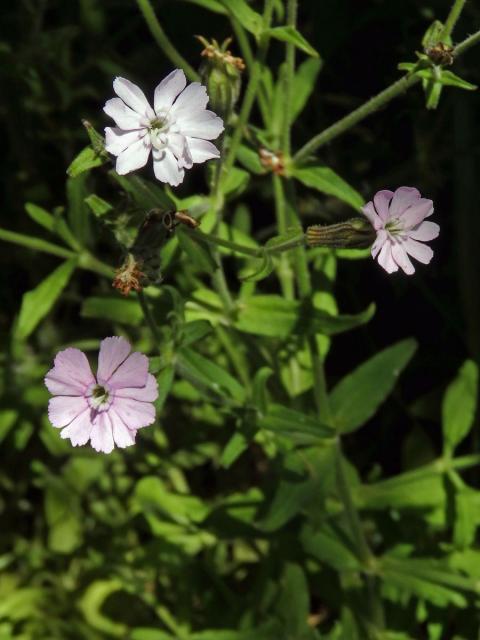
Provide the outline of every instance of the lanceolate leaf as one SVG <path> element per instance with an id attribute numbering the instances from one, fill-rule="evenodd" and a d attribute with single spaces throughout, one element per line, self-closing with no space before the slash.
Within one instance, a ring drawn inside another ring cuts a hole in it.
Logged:
<path id="1" fill-rule="evenodd" d="M 413 339 L 406 339 L 380 352 L 365 362 L 341 380 L 331 393 L 331 406 L 334 423 L 339 431 L 343 433 L 353 431 L 367 422 L 375 413 L 380 404 L 386 399 L 393 389 L 399 375 L 408 363 L 415 351 L 417 346 Z"/>
<path id="2" fill-rule="evenodd" d="M 309 55 L 318 58 L 319 54 L 295 28 L 291 26 L 281 26 L 269 29 L 266 33 L 275 39 L 292 44 Z"/>
<path id="3" fill-rule="evenodd" d="M 305 106 L 311 94 L 314 90 L 317 76 L 322 66 L 322 61 L 317 58 L 311 58 L 306 60 L 300 65 L 296 71 L 293 81 L 292 101 L 290 117 L 292 122 L 295 121 Z"/>
<path id="4" fill-rule="evenodd" d="M 245 0 L 218 0 L 228 11 L 244 28 L 255 36 L 259 36 L 263 28 L 263 19 L 261 15 L 253 10 Z"/>
<path id="5" fill-rule="evenodd" d="M 285 338 L 293 334 L 301 335 L 321 333 L 327 335 L 332 335 L 346 331 L 368 322 L 374 313 L 375 307 L 371 305 L 361 313 L 354 315 L 331 315 L 326 312 L 316 309 L 309 303 L 303 303 L 293 300 L 288 300 L 278 295 L 260 295 L 250 297 L 242 302 L 239 309 L 236 326 L 240 331 L 257 335 L 280 338 Z"/>
<path id="6" fill-rule="evenodd" d="M 291 171 L 292 175 L 306 186 L 317 190 L 328 195 L 334 196 L 350 205 L 358 211 L 364 203 L 364 198 L 352 187 L 331 169 L 325 166 L 318 164 L 301 167 L 293 167 Z"/>
<path id="7" fill-rule="evenodd" d="M 77 259 L 70 259 L 58 267 L 34 289 L 23 296 L 20 312 L 15 331 L 16 337 L 20 339 L 25 339 L 32 333 L 43 318 L 48 314 L 68 283 L 77 263 Z"/>
<path id="8" fill-rule="evenodd" d="M 463 440 L 470 430 L 472 426 L 477 406 L 478 390 L 478 366 L 473 360 L 467 360 L 460 369 L 457 376 L 449 386 L 444 397 L 442 410 L 443 422 L 444 448 L 447 453 L 451 454 L 458 444 Z"/>

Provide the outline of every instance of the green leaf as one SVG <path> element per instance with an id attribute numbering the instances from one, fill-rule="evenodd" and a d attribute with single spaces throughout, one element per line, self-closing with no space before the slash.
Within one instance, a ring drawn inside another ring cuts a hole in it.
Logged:
<path id="1" fill-rule="evenodd" d="M 474 543 L 477 529 L 480 524 L 480 492 L 474 490 L 466 486 L 455 493 L 455 510 L 454 533 L 453 537 L 456 548 L 466 549 Z"/>
<path id="2" fill-rule="evenodd" d="M 126 324 L 136 326 L 140 325 L 143 319 L 143 314 L 139 303 L 133 298 L 124 298 L 109 296 L 105 297 L 90 297 L 84 300 L 81 311 L 81 316 L 87 318 L 98 318 L 108 322 L 115 322 L 121 324 Z"/>
<path id="3" fill-rule="evenodd" d="M 452 72 L 442 68 L 441 79 L 442 85 L 457 87 L 466 90 L 472 91 L 478 89 L 477 85 L 472 84 L 464 80 Z"/>
<path id="4" fill-rule="evenodd" d="M 106 163 L 107 159 L 95 151 L 91 146 L 87 146 L 76 156 L 67 169 L 67 174 L 73 178 L 78 176 L 83 173 Z"/>
<path id="5" fill-rule="evenodd" d="M 304 61 L 298 68 L 295 73 L 293 80 L 292 100 L 290 118 L 292 123 L 296 120 L 302 111 L 315 87 L 317 76 L 322 67 L 322 61 L 319 59 L 311 58 Z"/>
<path id="6" fill-rule="evenodd" d="M 224 468 L 228 469 L 248 447 L 249 442 L 243 433 L 237 431 L 230 437 L 221 454 L 220 463 Z"/>
<path id="7" fill-rule="evenodd" d="M 387 585 L 393 585 L 403 591 L 427 600 L 440 607 L 445 607 L 451 604 L 460 608 L 467 607 L 466 592 L 478 592 L 476 581 L 461 575 L 447 566 L 444 562 L 435 559 L 425 558 L 401 558 L 390 556 L 384 556 L 381 560 L 381 569 L 382 577 Z"/>
<path id="8" fill-rule="evenodd" d="M 340 381 L 331 393 L 330 398 L 333 421 L 337 429 L 342 433 L 347 433 L 353 431 L 364 424 L 373 416 L 380 405 L 386 399 L 393 389 L 397 379 L 412 357 L 417 347 L 415 340 L 406 339 L 380 352 L 362 364 Z"/>
<path id="9" fill-rule="evenodd" d="M 182 328 L 182 333 L 181 344 L 183 347 L 187 347 L 202 339 L 211 333 L 213 329 L 211 324 L 205 320 L 198 320 L 186 323 Z"/>
<path id="10" fill-rule="evenodd" d="M 201 238 L 178 227 L 176 234 L 180 246 L 184 252 L 189 263 L 191 263 L 202 273 L 212 274 L 217 268 L 216 262 L 211 254 L 211 248 L 204 243 L 202 243 Z"/>
<path id="11" fill-rule="evenodd" d="M 332 441 L 335 435 L 329 427 L 319 422 L 317 418 L 283 406 L 275 404 L 271 404 L 268 408 L 266 415 L 258 417 L 257 426 L 281 435 L 289 437 L 295 442 L 305 444 L 314 444 L 320 441 Z"/>
<path id="12" fill-rule="evenodd" d="M 239 147 L 237 155 L 238 161 L 249 171 L 254 174 L 261 175 L 266 173 L 266 169 L 262 165 L 260 161 L 259 155 L 257 150 L 250 148 L 245 145 L 241 144 Z"/>
<path id="13" fill-rule="evenodd" d="M 138 627 L 129 632 L 129 640 L 173 640 L 173 637 L 171 635 L 156 628 Z M 193 1 L 195 0 L 188 0 Z"/>
<path id="14" fill-rule="evenodd" d="M 222 4 L 221 0 L 184 0 L 186 1 L 199 6 L 215 13 L 226 15 L 227 11 Z"/>
<path id="15" fill-rule="evenodd" d="M 290 174 L 306 186 L 317 190 L 328 195 L 334 196 L 350 205 L 356 210 L 360 210 L 364 203 L 364 199 L 360 194 L 328 167 L 320 165 L 313 165 L 309 166 L 299 167 L 293 166 Z"/>
<path id="16" fill-rule="evenodd" d="M 161 411 L 169 394 L 173 384 L 175 372 L 174 365 L 168 365 L 164 367 L 156 377 L 158 385 L 158 396 L 157 400 L 155 404 L 158 411 Z"/>
<path id="17" fill-rule="evenodd" d="M 366 323 L 373 315 L 375 308 L 373 304 L 364 311 L 355 315 L 340 315 L 334 316 L 323 311 L 313 308 L 311 303 L 285 299 L 281 296 L 273 294 L 253 296 L 240 303 L 235 327 L 241 331 L 267 337 L 286 338 L 294 334 L 301 335 L 321 333 L 328 335 L 332 335 L 346 331 Z"/>
<path id="18" fill-rule="evenodd" d="M 237 19 L 246 30 L 258 37 L 261 33 L 263 29 L 263 19 L 261 15 L 253 10 L 245 0 L 218 0 L 236 20 Z"/>
<path id="19" fill-rule="evenodd" d="M 78 497 L 72 492 L 71 488 L 59 480 L 48 484 L 45 493 L 45 514 L 49 529 L 48 542 L 49 548 L 57 553 L 70 553 L 79 547 L 82 542 L 82 516 Z"/>
<path id="20" fill-rule="evenodd" d="M 92 194 L 85 198 L 85 202 L 89 207 L 94 215 L 99 218 L 111 211 L 114 208 L 109 203 L 95 194 Z"/>
<path id="21" fill-rule="evenodd" d="M 186 525 L 192 522 L 197 523 L 203 521 L 208 514 L 209 510 L 208 506 L 204 503 L 197 496 L 174 493 L 168 490 L 160 478 L 153 476 L 145 476 L 136 483 L 134 495 L 134 508 L 140 513 L 144 514 L 149 511 L 158 512 L 162 514 L 172 521 L 177 523 Z"/>
<path id="22" fill-rule="evenodd" d="M 79 601 L 78 605 L 84 616 L 88 624 L 94 629 L 102 632 L 110 636 L 125 638 L 127 634 L 127 629 L 125 625 L 114 621 L 104 613 L 104 604 L 108 597 L 117 591 L 123 590 L 123 584 L 116 578 L 109 580 L 95 580 L 89 583 L 83 595 Z"/>
<path id="23" fill-rule="evenodd" d="M 284 624 L 284 631 L 287 638 L 306 638 L 303 634 L 309 630 L 308 625 L 308 620 L 310 612 L 310 596 L 307 579 L 304 572 L 300 566 L 296 564 L 288 563 L 285 567 L 279 583 L 281 592 L 276 607 L 280 618 Z"/>
<path id="24" fill-rule="evenodd" d="M 0 412 L 0 443 L 6 438 L 9 432 L 14 425 L 18 417 L 18 412 L 14 409 L 2 409 Z"/>
<path id="25" fill-rule="evenodd" d="M 442 408 L 442 421 L 444 441 L 444 450 L 447 455 L 451 454 L 457 446 L 468 434 L 473 424 L 477 407 L 478 385 L 478 367 L 474 361 L 468 359 L 460 369 L 457 376 L 449 386 L 444 396 Z"/>
<path id="26" fill-rule="evenodd" d="M 227 393 L 234 399 L 240 403 L 244 402 L 245 392 L 242 386 L 226 371 L 220 367 L 211 360 L 192 350 L 187 348 L 183 348 L 178 351 L 177 356 L 176 364 L 179 375 L 190 381 L 194 385 L 221 395 Z"/>
<path id="27" fill-rule="evenodd" d="M 58 267 L 34 289 L 24 294 L 22 301 L 18 320 L 15 329 L 15 334 L 18 339 L 22 340 L 28 338 L 40 322 L 50 311 L 68 283 L 77 265 L 77 260 L 72 258 L 68 260 Z"/>
<path id="28" fill-rule="evenodd" d="M 339 572 L 348 571 L 355 571 L 360 569 L 359 561 L 352 547 L 347 543 L 348 539 L 343 531 L 339 531 L 330 524 L 324 524 L 317 528 L 311 525 L 307 525 L 303 528 L 300 539 L 304 552 Z"/>
<path id="29" fill-rule="evenodd" d="M 121 186 L 132 198 L 137 206 L 147 212 L 148 210 L 158 208 L 164 211 L 174 211 L 176 208 L 172 199 L 168 196 L 163 188 L 149 181 L 143 179 L 135 175 L 118 175 L 115 170 L 111 170 L 108 175 Z"/>
<path id="30" fill-rule="evenodd" d="M 66 185 L 66 191 L 68 204 L 67 211 L 68 223 L 74 236 L 83 247 L 89 244 L 91 230 L 90 228 L 91 224 L 90 212 L 84 200 L 87 196 L 86 185 L 86 175 L 78 175 L 80 176 L 68 178 Z"/>
<path id="31" fill-rule="evenodd" d="M 413 471 L 406 472 L 391 478 L 367 485 L 362 485 L 355 489 L 356 504 L 361 508 L 374 509 L 398 509 L 402 508 L 413 509 L 418 508 L 422 509 L 443 506 L 446 501 L 446 493 L 442 475 L 440 473 L 425 469 L 421 469 Z"/>
<path id="32" fill-rule="evenodd" d="M 224 193 L 225 197 L 232 199 L 242 194 L 248 186 L 250 179 L 250 174 L 244 170 L 236 167 L 232 167 L 229 172 L 224 185 Z"/>
<path id="33" fill-rule="evenodd" d="M 318 58 L 319 54 L 297 30 L 292 26 L 278 26 L 280 27 L 269 28 L 265 33 L 278 40 L 292 44 L 312 57 Z"/>
<path id="34" fill-rule="evenodd" d="M 44 209 L 32 203 L 25 203 L 25 209 L 30 217 L 41 226 L 51 232 L 59 235 L 71 247 L 77 251 L 80 247 L 78 240 L 74 236 L 63 218 L 58 215 L 55 216 Z"/>
<path id="35" fill-rule="evenodd" d="M 267 383 L 273 374 L 274 373 L 272 369 L 268 367 L 261 367 L 256 373 L 253 380 L 252 389 L 252 403 L 261 415 L 266 413 L 268 402 L 268 396 Z"/>

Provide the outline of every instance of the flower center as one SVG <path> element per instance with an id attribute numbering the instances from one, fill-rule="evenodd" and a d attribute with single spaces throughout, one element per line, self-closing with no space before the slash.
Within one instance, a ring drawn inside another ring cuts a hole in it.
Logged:
<path id="1" fill-rule="evenodd" d="M 389 232 L 392 236 L 398 235 L 402 233 L 404 229 L 404 227 L 400 219 L 398 218 L 391 218 L 385 225 L 385 230 Z"/>
<path id="2" fill-rule="evenodd" d="M 170 123 L 167 114 L 160 114 L 150 121 L 148 128 L 149 130 L 150 140 L 153 147 L 158 150 L 161 151 L 167 146 L 168 142 L 167 134 L 170 127 Z"/>
<path id="3" fill-rule="evenodd" d="M 90 407 L 98 411 L 106 410 L 110 405 L 112 400 L 110 390 L 106 386 L 98 384 L 92 384 L 90 388 L 87 393 L 87 396 Z"/>

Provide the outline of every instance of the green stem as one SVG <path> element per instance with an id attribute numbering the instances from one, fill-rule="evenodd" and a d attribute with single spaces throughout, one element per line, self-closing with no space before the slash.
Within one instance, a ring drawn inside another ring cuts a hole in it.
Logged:
<path id="1" fill-rule="evenodd" d="M 449 38 L 458 20 L 466 2 L 466 0 L 455 0 L 453 4 L 449 14 L 445 22 L 443 30 L 440 36 L 440 41 L 444 41 Z"/>
<path id="2" fill-rule="evenodd" d="M 280 244 L 270 247 L 262 247 L 257 249 L 243 245 L 194 229 L 184 228 L 182 232 L 190 234 L 195 237 L 200 241 L 213 246 L 225 248 L 244 255 L 255 258 L 262 258 L 267 253 L 270 255 L 281 253 L 303 245 L 305 244 L 305 237 L 303 231 L 299 232 L 298 236 L 291 238 Z"/>
<path id="3" fill-rule="evenodd" d="M 288 228 L 287 210 L 282 181 L 279 175 L 273 175 L 272 178 L 274 190 L 275 208 L 277 223 L 277 227 L 279 234 L 285 234 Z M 295 295 L 294 286 L 294 274 L 288 256 L 282 254 L 280 260 L 277 271 L 280 282 L 283 295 L 287 299 L 293 299 Z"/>
<path id="4" fill-rule="evenodd" d="M 242 383 L 247 390 L 249 390 L 251 386 L 251 376 L 248 363 L 244 353 L 240 350 L 230 336 L 227 330 L 218 324 L 215 329 L 220 342 L 223 346 L 230 359 L 235 370 Z"/>
<path id="5" fill-rule="evenodd" d="M 160 48 L 175 66 L 184 70 L 186 75 L 190 81 L 199 81 L 199 75 L 179 53 L 165 33 L 158 20 L 151 4 L 149 0 L 137 0 L 137 3 L 143 15 L 149 29 Z"/>
<path id="6" fill-rule="evenodd" d="M 340 440 L 338 440 L 336 448 L 336 469 L 337 485 L 340 499 L 343 505 L 345 515 L 349 525 L 349 528 L 352 534 L 358 560 L 362 565 L 366 574 L 365 577 L 371 619 L 376 628 L 372 630 L 372 638 L 376 637 L 376 631 L 384 629 L 385 625 L 385 621 L 383 607 L 375 574 L 377 565 L 377 561 L 370 549 L 363 530 L 361 521 L 350 491 L 347 475 L 345 470 L 342 449 Z"/>
<path id="7" fill-rule="evenodd" d="M 263 66 L 268 48 L 269 40 L 269 36 L 261 35 L 259 49 L 257 58 L 253 64 L 239 116 L 230 143 L 228 152 L 223 167 L 223 176 L 227 176 L 235 161 L 236 155 L 252 108 L 255 100 Z M 266 0 L 263 17 L 264 27 L 265 30 L 270 27 L 274 5 L 274 0 Z"/>
<path id="8" fill-rule="evenodd" d="M 454 52 L 455 56 L 461 55 L 470 48 L 480 42 L 480 30 L 479 30 L 464 40 L 456 46 Z"/>
<path id="9" fill-rule="evenodd" d="M 290 128 L 293 80 L 295 69 L 295 44 L 288 42 L 286 45 L 286 70 L 284 82 L 284 99 L 283 110 L 284 122 L 282 140 L 282 150 L 286 157 L 290 156 L 291 148 L 291 141 Z M 297 18 L 298 4 L 298 0 L 288 0 L 287 9 L 287 26 L 295 28 Z"/>
<path id="10" fill-rule="evenodd" d="M 147 324 L 150 330 L 154 340 L 157 352 L 161 355 L 161 337 L 145 296 L 144 291 L 138 291 L 137 293 L 139 302 Z"/>
<path id="11" fill-rule="evenodd" d="M 297 152 L 294 157 L 294 161 L 298 163 L 311 155 L 321 147 L 348 130 L 356 124 L 388 103 L 394 98 L 403 93 L 412 86 L 418 83 L 421 78 L 413 74 L 402 77 L 377 95 L 343 118 L 314 137 Z"/>

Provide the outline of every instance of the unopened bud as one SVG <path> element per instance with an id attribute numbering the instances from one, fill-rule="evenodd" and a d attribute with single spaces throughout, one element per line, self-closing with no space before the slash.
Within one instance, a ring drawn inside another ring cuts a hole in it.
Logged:
<path id="1" fill-rule="evenodd" d="M 366 248 L 372 245 L 376 237 L 375 231 L 370 223 L 365 219 L 358 217 L 346 221 L 341 223 L 330 225 L 318 225 L 307 227 L 306 236 L 307 245 L 312 246 L 320 246 L 332 248 L 355 248 L 359 249 Z"/>
<path id="2" fill-rule="evenodd" d="M 258 153 L 259 153 L 260 162 L 265 169 L 272 172 L 277 175 L 285 175 L 285 160 L 284 155 L 281 151 L 273 152 L 268 150 L 264 148 L 260 148 Z"/>
<path id="3" fill-rule="evenodd" d="M 233 55 L 227 48 L 232 38 L 226 39 L 221 45 L 214 39 L 210 42 L 202 36 L 197 36 L 198 40 L 205 46 L 201 54 L 204 59 L 199 71 L 203 82 L 207 88 L 211 109 L 227 120 L 232 112 L 239 96 L 241 84 L 241 73 L 245 67 L 243 60 Z"/>

